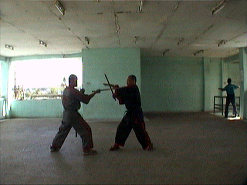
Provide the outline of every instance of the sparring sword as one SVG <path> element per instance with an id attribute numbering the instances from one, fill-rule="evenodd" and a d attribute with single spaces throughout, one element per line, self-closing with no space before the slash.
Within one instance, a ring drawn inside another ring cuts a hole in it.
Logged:
<path id="1" fill-rule="evenodd" d="M 114 99 L 116 102 L 116 99 L 113 92 L 111 84 L 110 84 L 106 74 L 104 74 L 108 84 L 112 93 Z"/>
<path id="2" fill-rule="evenodd" d="M 116 85 L 113 84 L 103 83 L 104 86 L 109 86 L 114 87 Z"/>
<path id="3" fill-rule="evenodd" d="M 106 88 L 104 89 L 97 89 L 101 91 L 105 91 L 112 90 L 110 88 Z M 93 93 L 97 91 L 95 90 L 91 92 L 93 92 Z"/>

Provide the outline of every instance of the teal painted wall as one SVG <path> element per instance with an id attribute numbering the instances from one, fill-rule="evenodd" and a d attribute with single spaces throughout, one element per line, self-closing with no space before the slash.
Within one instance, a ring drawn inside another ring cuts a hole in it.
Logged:
<path id="1" fill-rule="evenodd" d="M 18 117 L 21 118 L 31 118 L 51 117 L 55 117 L 59 118 L 62 117 L 63 109 L 61 99 L 49 99 L 47 100 L 26 100 L 18 101 L 16 100 L 11 103 L 11 105 L 10 116 L 14 118 Z M 82 107 L 79 112 L 82 114 Z"/>
<path id="2" fill-rule="evenodd" d="M 8 97 L 8 84 L 9 68 L 10 64 L 9 62 L 9 58 L 1 57 L 0 56 L 1 68 L 1 96 L 6 100 Z M 4 103 L 3 99 L 0 99 L 0 118 L 3 118 L 4 116 L 2 114 L 4 110 L 2 109 L 7 109 L 7 104 L 4 104 Z M 7 117 L 9 114 L 8 110 L 5 110 L 6 114 Z"/>
<path id="3" fill-rule="evenodd" d="M 3 111 L 4 107 L 4 103 L 3 99 L 0 98 L 0 119 L 4 118 Z"/>
<path id="4" fill-rule="evenodd" d="M 11 117 L 23 117 L 21 118 L 28 117 L 61 117 L 62 115 L 62 110 L 63 112 L 61 100 L 57 99 L 59 100 L 27 100 L 17 101 L 13 101 L 11 105 Z"/>
<path id="5" fill-rule="evenodd" d="M 136 75 L 137 79 L 137 83 L 140 88 L 141 80 L 141 74 L 140 53 L 140 49 L 134 48 L 113 48 L 115 49 L 107 48 L 109 49 L 103 48 L 105 49 L 88 49 L 82 51 L 83 64 L 84 68 L 83 76 L 84 82 L 84 86 L 86 90 L 86 93 L 91 93 L 91 91 L 100 88 L 105 88 L 102 84 L 106 82 L 104 75 L 106 73 L 111 83 L 115 84 L 119 84 L 121 86 L 125 86 L 127 77 L 130 73 Z M 84 110 L 83 114 L 85 118 L 110 119 L 119 119 L 124 115 L 125 107 L 120 105 L 113 100 L 110 90 L 96 95 L 88 105 L 84 105 L 83 110 Z"/>
<path id="6" fill-rule="evenodd" d="M 203 106 L 204 99 L 203 92 L 203 63 L 202 58 L 188 57 L 142 57 L 141 65 L 142 85 L 142 100 L 143 110 L 149 112 L 170 112 L 193 111 L 202 111 L 204 107 Z"/>
<path id="7" fill-rule="evenodd" d="M 9 69 L 10 63 L 8 59 L 7 60 L 7 57 L 5 61 L 2 60 L 1 62 L 2 66 L 1 68 L 2 68 L 1 74 L 2 84 L 1 88 L 2 86 L 1 91 L 2 89 L 1 95 L 5 97 L 7 97 L 8 93 L 8 81 Z"/>
<path id="8" fill-rule="evenodd" d="M 0 83 L 1 88 L 0 89 L 1 89 L 0 96 L 0 119 L 4 118 L 3 114 L 4 104 L 4 100 L 1 98 L 2 94 L 3 79 L 3 71 L 1 70 L 3 70 L 1 67 L 0 80 L 1 85 Z M 0 57 L 0 64 L 1 66 L 4 61 L 5 63 L 5 58 L 1 56 Z"/>
<path id="9" fill-rule="evenodd" d="M 221 71 L 221 59 L 211 58 L 203 58 L 204 64 L 203 69 L 204 67 L 204 111 L 211 111 L 213 110 L 214 102 L 214 96 L 220 96 L 222 92 L 217 89 L 222 86 Z"/>
<path id="10" fill-rule="evenodd" d="M 31 118 L 50 117 L 58 117 L 58 118 L 62 117 L 63 109 L 61 99 L 52 99 L 50 100 L 28 100 L 16 101 L 16 100 L 12 102 L 11 107 L 10 116 L 14 118 L 16 117 L 23 118 L 28 118 L 33 117 Z M 82 109 L 80 109 L 80 113 L 82 113 Z"/>

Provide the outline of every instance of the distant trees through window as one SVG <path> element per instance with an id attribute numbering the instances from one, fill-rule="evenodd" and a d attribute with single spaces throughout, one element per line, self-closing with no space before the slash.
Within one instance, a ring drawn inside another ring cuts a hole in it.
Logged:
<path id="1" fill-rule="evenodd" d="M 60 98 L 64 89 L 68 84 L 68 78 L 70 74 L 75 74 L 78 78 L 78 87 L 82 86 L 82 71 L 83 73 L 82 58 L 54 58 L 52 59 L 45 59 L 27 60 L 15 61 L 11 63 L 12 88 L 14 99 L 18 100 L 31 99 L 49 99 Z"/>

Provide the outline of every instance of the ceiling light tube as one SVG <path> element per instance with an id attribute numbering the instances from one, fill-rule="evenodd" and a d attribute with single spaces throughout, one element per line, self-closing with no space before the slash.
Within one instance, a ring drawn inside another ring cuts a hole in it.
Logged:
<path id="1" fill-rule="evenodd" d="M 204 53 L 204 50 L 200 50 L 196 51 L 193 55 L 195 56 L 201 53 Z"/>
<path id="2" fill-rule="evenodd" d="M 226 44 L 227 40 L 220 40 L 218 44 L 218 48 L 219 47 L 222 45 Z"/>
<path id="3" fill-rule="evenodd" d="M 170 51 L 170 50 L 171 49 L 167 49 L 163 51 L 162 56 L 166 56 L 164 55 Z"/>
<path id="4" fill-rule="evenodd" d="M 178 47 L 184 40 L 184 38 L 180 38 L 177 43 Z"/>
<path id="5" fill-rule="evenodd" d="M 139 39 L 139 37 L 138 36 L 134 36 L 134 43 L 136 44 Z"/>
<path id="6" fill-rule="evenodd" d="M 62 4 L 59 0 L 56 0 L 55 3 L 55 5 L 59 12 L 63 15 L 65 14 L 65 9 Z"/>
<path id="7" fill-rule="evenodd" d="M 85 41 L 87 42 L 88 46 L 90 42 L 88 37 L 85 37 Z"/>
<path id="8" fill-rule="evenodd" d="M 215 15 L 216 14 L 223 9 L 226 3 L 226 0 L 222 0 L 217 6 L 212 9 L 212 15 Z"/>
<path id="9" fill-rule="evenodd" d="M 11 45 L 5 44 L 5 48 L 12 50 L 14 50 L 14 47 Z"/>
<path id="10" fill-rule="evenodd" d="M 141 13 L 143 8 L 143 1 L 140 1 L 140 4 L 138 8 L 138 12 Z"/>
<path id="11" fill-rule="evenodd" d="M 40 40 L 39 39 L 39 44 L 45 46 L 43 47 L 47 47 L 47 45 L 44 41 Z"/>

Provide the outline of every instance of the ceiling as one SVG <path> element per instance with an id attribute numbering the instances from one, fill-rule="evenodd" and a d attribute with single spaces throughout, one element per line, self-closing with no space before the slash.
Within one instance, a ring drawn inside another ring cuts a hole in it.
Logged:
<path id="1" fill-rule="evenodd" d="M 57 54 L 68 54 L 80 52 L 82 49 L 99 48 L 117 48 L 134 47 L 141 48 L 141 54 L 144 56 L 194 56 L 194 53 L 201 50 L 196 56 L 220 57 L 226 57 L 238 53 L 238 47 L 247 47 L 247 0 L 227 0 L 223 9 L 213 16 L 211 10 L 221 2 L 219 0 L 203 1 L 134 1 L 97 0 L 85 1 L 71 1 L 60 0 L 65 9 L 65 15 L 61 15 L 55 6 L 53 0 L 0 0 L 0 55 L 8 57 L 34 55 Z M 47 48 L 39 44 L 39 40 L 43 41 L 47 44 Z M 4 48 L 6 44 L 13 46 L 15 50 Z M 224 43 L 218 47 L 220 41 Z M 89 42 L 84 38 L 88 38 Z"/>

